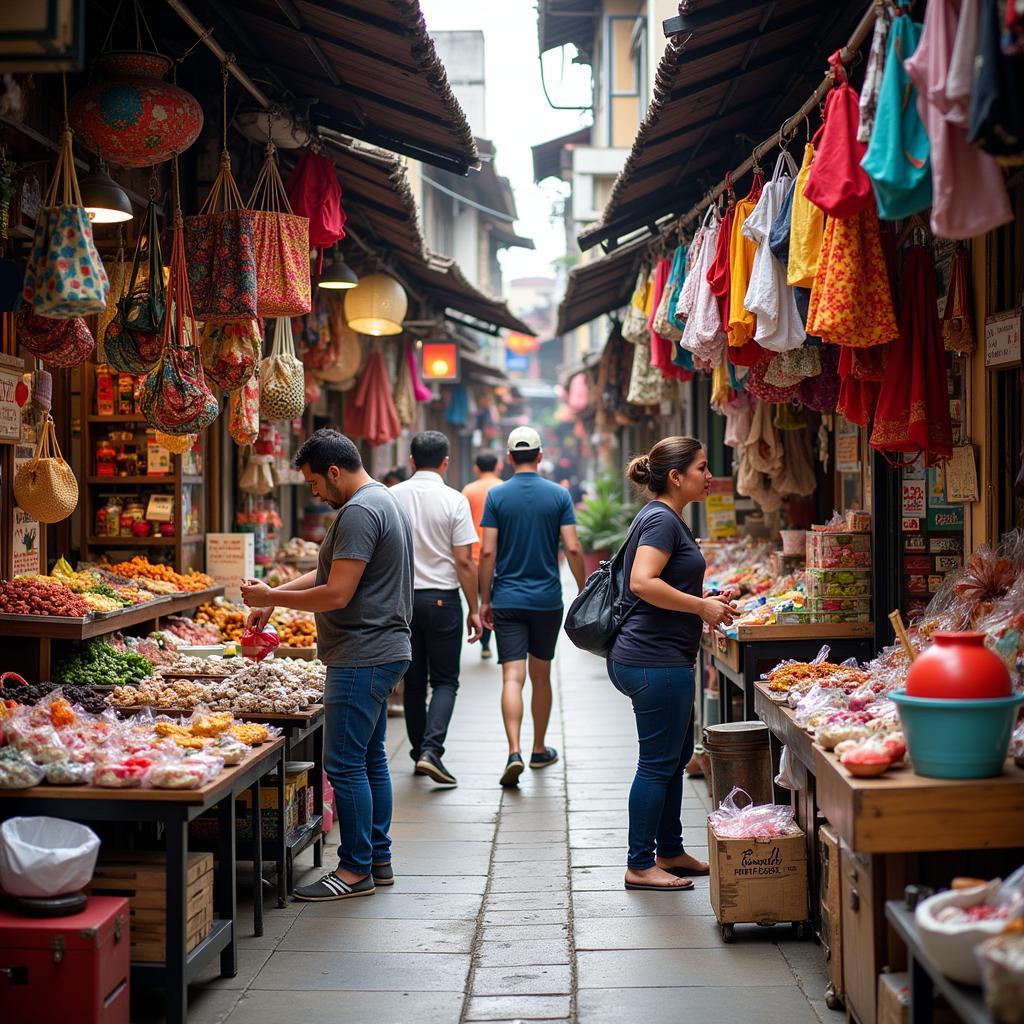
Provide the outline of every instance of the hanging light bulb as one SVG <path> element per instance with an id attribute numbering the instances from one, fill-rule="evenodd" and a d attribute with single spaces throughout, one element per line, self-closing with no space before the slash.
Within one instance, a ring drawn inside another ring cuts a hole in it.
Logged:
<path id="1" fill-rule="evenodd" d="M 360 279 L 357 285 L 346 293 L 344 310 L 347 324 L 354 331 L 360 334 L 372 336 L 381 336 L 401 334 L 403 330 L 403 323 L 408 307 L 408 299 L 403 287 L 393 278 L 383 273 L 374 273 Z"/>
<path id="2" fill-rule="evenodd" d="M 133 219 L 134 215 L 131 202 L 127 194 L 109 175 L 103 162 L 99 161 L 91 174 L 80 182 L 80 188 L 83 205 L 91 222 L 99 224 L 119 223 Z"/>
<path id="3" fill-rule="evenodd" d="M 345 290 L 354 288 L 358 285 L 360 280 L 357 274 L 345 261 L 339 249 L 335 249 L 330 262 L 323 272 L 317 283 L 319 288 L 334 290 Z"/>

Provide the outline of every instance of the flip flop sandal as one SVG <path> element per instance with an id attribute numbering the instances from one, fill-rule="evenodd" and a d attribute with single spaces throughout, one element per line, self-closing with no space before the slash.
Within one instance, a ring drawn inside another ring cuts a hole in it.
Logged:
<path id="1" fill-rule="evenodd" d="M 693 884 L 679 886 L 638 884 L 625 882 L 623 887 L 627 890 L 632 891 L 676 892 L 681 892 L 692 891 L 694 888 Z"/>

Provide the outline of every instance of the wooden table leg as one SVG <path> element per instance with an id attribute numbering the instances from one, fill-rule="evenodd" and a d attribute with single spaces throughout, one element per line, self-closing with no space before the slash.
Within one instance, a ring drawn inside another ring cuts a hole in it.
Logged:
<path id="1" fill-rule="evenodd" d="M 186 1024 L 188 989 L 186 973 L 186 920 L 187 904 L 188 826 L 184 816 L 178 808 L 168 805 L 165 827 L 166 873 L 165 969 L 166 973 L 166 1019 L 169 1024 Z"/>
<path id="2" fill-rule="evenodd" d="M 253 850 L 252 864 L 254 877 L 253 886 L 253 895 L 254 935 L 258 937 L 264 935 L 263 910 L 262 871 L 263 867 L 262 844 L 261 783 L 257 778 L 250 789 L 251 803 L 251 822 Z"/>
<path id="3" fill-rule="evenodd" d="M 287 749 L 287 745 L 281 749 L 280 760 L 278 770 L 277 789 L 279 813 L 278 817 L 277 854 L 278 886 L 278 908 L 284 908 L 287 904 L 287 895 L 291 888 L 292 882 L 287 847 L 286 811 L 285 792 Z"/>
<path id="4" fill-rule="evenodd" d="M 237 973 L 237 929 L 235 814 L 234 795 L 230 792 L 218 804 L 218 847 L 216 871 L 214 882 L 217 917 L 231 923 L 231 939 L 220 955 L 221 977 L 235 977 Z"/>

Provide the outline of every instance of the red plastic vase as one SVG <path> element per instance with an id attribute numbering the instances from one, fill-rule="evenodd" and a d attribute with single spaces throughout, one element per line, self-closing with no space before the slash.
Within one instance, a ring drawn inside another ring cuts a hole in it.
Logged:
<path id="1" fill-rule="evenodd" d="M 1012 691 L 1010 675 L 1002 660 L 985 646 L 985 634 L 977 632 L 936 632 L 934 636 L 934 644 L 915 659 L 907 677 L 906 694 L 913 697 L 948 699 L 977 699 L 1010 697 Z"/>

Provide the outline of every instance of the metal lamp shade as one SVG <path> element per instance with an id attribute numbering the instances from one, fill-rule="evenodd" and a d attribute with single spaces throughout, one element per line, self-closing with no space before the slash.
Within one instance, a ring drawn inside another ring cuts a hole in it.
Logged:
<path id="1" fill-rule="evenodd" d="M 357 274 L 347 263 L 340 254 L 336 253 L 318 281 L 318 287 L 331 290 L 345 290 L 354 288 L 358 285 L 360 280 Z"/>
<path id="2" fill-rule="evenodd" d="M 402 324 L 408 308 L 408 297 L 401 285 L 389 275 L 376 273 L 361 278 L 356 287 L 347 292 L 345 299 L 345 317 L 349 328 L 360 334 L 372 336 L 397 335 L 403 332 Z"/>
<path id="3" fill-rule="evenodd" d="M 91 222 L 99 224 L 119 223 L 133 219 L 134 215 L 130 199 L 124 190 L 100 167 L 81 182 L 80 187 L 83 205 Z"/>

